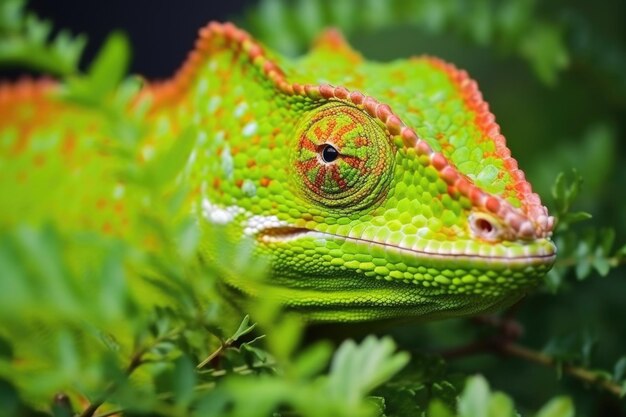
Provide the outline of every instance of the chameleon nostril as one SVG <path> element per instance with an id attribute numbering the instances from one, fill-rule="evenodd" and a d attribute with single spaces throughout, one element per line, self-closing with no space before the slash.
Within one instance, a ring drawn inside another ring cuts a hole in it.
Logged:
<path id="1" fill-rule="evenodd" d="M 474 235 L 477 237 L 485 240 L 494 241 L 498 240 L 500 237 L 500 229 L 495 221 L 491 220 L 487 215 L 480 213 L 475 213 L 470 216 L 470 228 Z"/>
<path id="2" fill-rule="evenodd" d="M 475 220 L 475 227 L 480 231 L 484 233 L 488 234 L 492 232 L 494 228 L 492 224 L 487 220 L 482 218 Z"/>

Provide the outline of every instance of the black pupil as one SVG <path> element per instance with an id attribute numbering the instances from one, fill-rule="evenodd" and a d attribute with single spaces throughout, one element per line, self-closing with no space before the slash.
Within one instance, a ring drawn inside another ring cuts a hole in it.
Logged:
<path id="1" fill-rule="evenodd" d="M 323 146 L 322 153 L 322 158 L 324 162 L 329 163 L 334 161 L 338 158 L 339 154 L 339 153 L 336 148 L 335 148 L 331 145 L 327 144 Z"/>

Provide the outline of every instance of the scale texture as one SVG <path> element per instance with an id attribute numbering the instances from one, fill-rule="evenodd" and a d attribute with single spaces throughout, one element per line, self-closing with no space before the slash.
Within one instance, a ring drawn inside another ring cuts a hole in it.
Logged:
<path id="1" fill-rule="evenodd" d="M 147 127 L 135 159 L 139 165 L 150 163 L 181 140 L 190 141 L 188 160 L 175 181 L 190 191 L 180 211 L 193 214 L 202 232 L 201 256 L 217 264 L 221 245 L 252 241 L 254 257 L 268 261 L 270 274 L 263 282 L 225 271 L 223 280 L 228 296 L 239 301 L 252 297 L 274 298 L 312 321 L 356 321 L 406 318 L 429 319 L 475 314 L 511 305 L 538 284 L 554 262 L 556 246 L 549 240 L 554 222 L 511 156 L 500 130 L 473 80 L 465 72 L 434 57 L 418 57 L 386 63 L 369 62 L 352 50 L 335 30 L 321 35 L 309 54 L 294 61 L 277 56 L 232 24 L 211 23 L 201 31 L 196 47 L 175 77 L 165 82 L 149 83 L 135 97 L 128 116 L 139 106 L 147 107 Z M 5 197 L 0 211 L 2 224 L 55 222 L 68 230 L 90 230 L 148 244 L 137 219 L 145 206 L 119 172 L 125 167 L 106 148 L 116 137 L 101 114 L 63 99 L 56 83 L 27 81 L 0 87 L 0 188 Z M 225 228 L 228 242 L 215 240 L 211 232 L 217 226 Z"/>

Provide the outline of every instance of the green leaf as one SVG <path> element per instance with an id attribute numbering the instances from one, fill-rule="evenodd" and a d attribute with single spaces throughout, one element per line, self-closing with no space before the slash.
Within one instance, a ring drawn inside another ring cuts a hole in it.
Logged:
<path id="1" fill-rule="evenodd" d="M 189 159 L 194 146 L 196 142 L 197 132 L 195 128 L 187 128 L 182 133 L 174 142 L 170 148 L 153 159 L 148 162 L 145 167 L 141 178 L 146 186 L 154 189 L 158 189 L 173 180 L 180 172 Z"/>
<path id="2" fill-rule="evenodd" d="M 613 246 L 615 239 L 615 230 L 611 228 L 606 228 L 601 230 L 600 239 L 601 243 L 600 247 L 604 255 L 609 255 Z"/>
<path id="3" fill-rule="evenodd" d="M 126 36 L 119 32 L 113 32 L 107 38 L 104 45 L 93 62 L 91 64 L 88 71 L 88 76 L 90 81 L 92 92 L 95 96 L 100 98 L 112 91 L 119 85 L 126 73 L 129 62 L 130 52 L 130 47 Z"/>
<path id="4" fill-rule="evenodd" d="M 479 374 L 468 378 L 465 388 L 460 396 L 458 405 L 459 413 L 459 417 L 465 417 L 488 416 L 490 392 L 489 386 L 485 378 Z"/>
<path id="5" fill-rule="evenodd" d="M 233 342 L 237 341 L 239 338 L 249 333 L 256 327 L 256 323 L 254 323 L 250 325 L 249 323 L 250 319 L 249 315 L 246 315 L 243 319 L 238 328 L 235 332 L 230 338 Z"/>
<path id="6" fill-rule="evenodd" d="M 614 371 L 612 377 L 613 380 L 617 382 L 622 380 L 626 375 L 626 355 L 620 358 L 616 363 L 614 367 Z"/>
<path id="7" fill-rule="evenodd" d="M 591 271 L 592 263 L 589 255 L 590 251 L 590 245 L 587 241 L 583 240 L 579 244 L 576 251 L 577 262 L 575 270 L 576 270 L 576 277 L 580 280 L 587 278 Z"/>
<path id="8" fill-rule="evenodd" d="M 570 397 L 561 396 L 554 398 L 541 408 L 535 417 L 575 417 L 574 405 Z"/>
<path id="9" fill-rule="evenodd" d="M 602 276 L 606 276 L 609 272 L 611 268 L 611 265 L 608 258 L 604 255 L 602 247 L 597 247 L 592 262 L 594 269 Z"/>
<path id="10" fill-rule="evenodd" d="M 548 85 L 554 85 L 557 79 L 558 73 L 568 67 L 569 63 L 569 56 L 561 30 L 556 26 L 544 23 L 539 23 L 529 30 L 525 38 L 520 46 L 520 52 L 530 63 L 538 78 Z"/>
<path id="11" fill-rule="evenodd" d="M 172 376 L 172 383 L 174 391 L 174 397 L 177 404 L 187 406 L 191 401 L 193 396 L 194 388 L 196 384 L 196 373 L 195 368 L 190 358 L 185 355 L 183 355 L 176 360 L 174 364 L 174 370 Z"/>
<path id="12" fill-rule="evenodd" d="M 515 411 L 513 402 L 510 397 L 503 393 L 499 392 L 494 392 L 491 396 L 489 403 L 489 410 L 488 417 L 516 417 L 517 415 L 516 411 Z"/>
<path id="13" fill-rule="evenodd" d="M 552 197 L 553 197 L 557 204 L 557 207 L 565 201 L 566 188 L 565 181 L 565 174 L 561 171 L 557 176 L 551 190 Z"/>
<path id="14" fill-rule="evenodd" d="M 334 354 L 327 382 L 327 389 L 329 397 L 338 398 L 343 398 L 347 404 L 356 404 L 360 398 L 390 378 L 407 364 L 410 356 L 405 352 L 394 353 L 395 344 L 390 337 L 379 339 L 371 335 L 363 340 L 359 346 L 352 340 L 344 341 Z"/>
<path id="15" fill-rule="evenodd" d="M 27 13 L 24 9 L 25 2 L 20 0 L 2 0 L 0 4 L 0 67 L 7 66 L 19 66 L 56 75 L 68 76 L 78 72 L 78 62 L 87 40 L 84 36 L 71 37 L 68 32 L 61 30 L 55 39 L 49 39 L 52 28 L 51 23 L 40 19 L 31 13 Z"/>
<path id="16" fill-rule="evenodd" d="M 570 212 L 565 214 L 559 218 L 561 222 L 568 224 L 572 224 L 583 221 L 588 220 L 592 218 L 592 214 L 585 212 Z"/>
<path id="17" fill-rule="evenodd" d="M 427 413 L 427 417 L 455 417 L 454 413 L 441 401 L 435 398 L 429 405 Z"/>
<path id="18" fill-rule="evenodd" d="M 304 379 L 313 377 L 322 371 L 327 365 L 329 359 L 333 353 L 332 346 L 330 343 L 319 342 L 310 347 L 298 355 L 293 364 L 295 375 Z"/>

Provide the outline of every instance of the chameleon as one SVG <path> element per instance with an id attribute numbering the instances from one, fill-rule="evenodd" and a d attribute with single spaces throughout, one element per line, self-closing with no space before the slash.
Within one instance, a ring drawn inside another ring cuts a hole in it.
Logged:
<path id="1" fill-rule="evenodd" d="M 550 238 L 555 223 L 508 149 L 505 140 L 476 83 L 466 72 L 436 57 L 420 56 L 383 63 L 368 61 L 352 49 L 337 30 L 327 30 L 318 37 L 308 54 L 295 59 L 279 56 L 233 24 L 212 22 L 200 30 L 195 48 L 173 78 L 162 81 L 145 81 L 128 105 L 128 118 L 140 105 L 145 111 L 145 124 L 134 160 L 141 166 L 152 162 L 181 140 L 188 146 L 187 159 L 176 176 L 176 184 L 189 190 L 179 210 L 193 216 L 201 235 L 198 253 L 209 262 L 219 262 L 220 247 L 246 240 L 252 243 L 252 257 L 268 261 L 267 279 L 255 280 L 225 271 L 219 279 L 225 295 L 237 305 L 254 298 L 270 298 L 312 322 L 354 322 L 403 319 L 430 320 L 489 312 L 511 305 L 537 286 L 555 261 L 556 247 Z M 138 224 L 138 213 L 150 209 L 132 191 L 132 184 L 119 175 L 122 162 L 106 147 L 117 139 L 106 118 L 89 107 L 63 99 L 63 82 L 26 80 L 0 85 L 0 187 L 4 199 L 0 211 L 1 225 L 53 222 L 66 230 L 87 230 L 147 244 Z M 225 230 L 222 242 L 211 233 L 216 226 Z"/>

